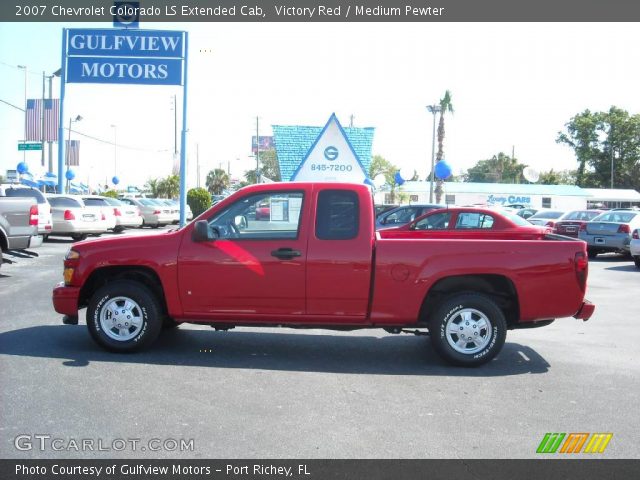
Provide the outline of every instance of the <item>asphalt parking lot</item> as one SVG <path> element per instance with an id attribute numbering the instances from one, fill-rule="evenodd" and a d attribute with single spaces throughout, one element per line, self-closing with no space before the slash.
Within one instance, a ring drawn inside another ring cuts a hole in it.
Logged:
<path id="1" fill-rule="evenodd" d="M 597 305 L 595 316 L 587 322 L 564 318 L 545 328 L 509 332 L 504 350 L 497 359 L 476 370 L 448 367 L 437 357 L 427 338 L 368 330 L 350 333 L 241 328 L 219 333 L 210 328 L 188 325 L 166 332 L 150 350 L 137 354 L 108 354 L 90 340 L 82 314 L 79 326 L 65 326 L 51 304 L 51 288 L 62 279 L 62 257 L 72 242 L 54 238 L 35 251 L 37 258 L 17 258 L 0 268 L 0 458 L 531 458 L 546 432 L 610 432 L 614 435 L 602 458 L 639 458 L 637 401 L 640 390 L 638 343 L 633 335 L 640 319 L 640 273 L 630 259 L 608 254 L 591 261 L 587 297 Z M 94 442 L 92 449 L 81 449 L 82 439 Z M 150 234 L 158 232 L 145 229 L 124 234 Z"/>

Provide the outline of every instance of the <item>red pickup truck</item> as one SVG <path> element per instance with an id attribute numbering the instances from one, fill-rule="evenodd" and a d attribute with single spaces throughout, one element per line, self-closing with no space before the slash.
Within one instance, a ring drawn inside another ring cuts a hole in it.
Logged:
<path id="1" fill-rule="evenodd" d="M 165 328 L 181 323 L 208 324 L 221 331 L 238 326 L 280 326 L 342 330 L 380 327 L 393 334 L 408 329 L 428 329 L 435 350 L 449 363 L 472 367 L 491 360 L 503 347 L 508 329 L 542 326 L 561 316 L 587 320 L 595 307 L 584 299 L 588 268 L 585 243 L 557 236 L 534 240 L 386 239 L 375 233 L 373 198 L 367 186 L 338 183 L 278 183 L 249 186 L 234 193 L 179 230 L 151 235 L 99 239 L 74 244 L 64 260 L 64 282 L 53 290 L 54 309 L 65 316 L 64 323 L 78 323 L 78 310 L 87 306 L 86 320 L 90 334 L 99 345 L 113 351 L 136 351 L 151 344 Z M 255 206 L 269 203 L 269 220 L 255 221 Z"/>

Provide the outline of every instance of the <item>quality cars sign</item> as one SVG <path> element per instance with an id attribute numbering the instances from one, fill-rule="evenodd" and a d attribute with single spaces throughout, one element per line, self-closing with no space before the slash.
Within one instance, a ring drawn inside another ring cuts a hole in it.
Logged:
<path id="1" fill-rule="evenodd" d="M 66 79 L 67 83 L 105 83 L 130 84 L 183 85 L 183 62 L 185 55 L 185 45 L 184 32 L 152 30 L 69 29 L 65 44 L 68 61 Z"/>

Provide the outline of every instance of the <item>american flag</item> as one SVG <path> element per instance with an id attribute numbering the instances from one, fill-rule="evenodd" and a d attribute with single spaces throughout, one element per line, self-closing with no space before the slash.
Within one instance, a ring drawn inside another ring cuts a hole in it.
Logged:
<path id="1" fill-rule="evenodd" d="M 66 145 L 67 157 L 67 166 L 79 166 L 79 140 L 65 140 Z"/>
<path id="2" fill-rule="evenodd" d="M 59 99 L 44 99 L 44 114 L 42 109 L 43 103 L 43 99 L 27 99 L 26 122 L 26 141 L 47 141 L 52 142 L 58 140 L 59 110 Z M 42 134 L 42 115 L 44 115 L 44 137 Z"/>
<path id="3" fill-rule="evenodd" d="M 25 141 L 42 141 L 42 99 L 27 99 L 26 120 L 26 130 Z"/>
<path id="4" fill-rule="evenodd" d="M 59 99 L 44 99 L 44 141 L 53 142 L 58 140 L 59 112 Z"/>

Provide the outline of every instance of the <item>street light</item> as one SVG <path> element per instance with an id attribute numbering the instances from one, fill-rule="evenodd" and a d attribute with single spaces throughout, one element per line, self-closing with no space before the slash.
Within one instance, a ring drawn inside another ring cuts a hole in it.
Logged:
<path id="1" fill-rule="evenodd" d="M 84 118 L 78 114 L 75 119 L 74 119 L 70 117 L 69 122 L 68 137 L 66 153 L 66 162 L 67 172 L 69 169 L 70 151 L 71 143 L 70 145 L 71 129 L 72 123 L 81 121 Z M 68 193 L 70 180 L 67 179 L 66 190 Z M 62 192 L 60 193 L 64 193 L 66 192 Z M 65 175 L 66 177 L 66 172 Z"/>
<path id="2" fill-rule="evenodd" d="M 45 79 L 48 79 L 48 98 L 51 102 L 52 98 L 52 82 L 54 77 L 60 77 L 61 73 L 61 69 L 58 69 L 50 75 L 46 75 L 43 71 L 43 113 L 44 111 L 44 85 Z M 48 172 L 53 173 L 53 140 L 47 140 L 48 146 Z M 44 113 L 43 116 L 43 139 L 45 134 L 44 129 Z M 44 144 L 43 146 L 43 163 L 44 161 Z M 54 138 L 58 135 L 54 132 L 53 134 Z"/>
<path id="3" fill-rule="evenodd" d="M 28 74 L 27 66 L 23 65 L 17 65 L 18 69 L 24 70 L 24 110 L 25 114 L 24 125 L 24 130 L 23 141 L 26 142 L 27 130 L 27 72 Z M 26 152 L 27 151 L 23 150 L 23 162 L 27 163 L 26 162 Z"/>
<path id="4" fill-rule="evenodd" d="M 433 114 L 433 121 L 432 144 L 431 166 L 430 177 L 430 182 L 429 203 L 433 203 L 434 183 L 435 157 L 435 136 L 436 114 L 442 111 L 441 105 L 435 104 L 433 105 L 429 105 L 426 107 L 428 111 Z"/>
<path id="5" fill-rule="evenodd" d="M 117 125 L 112 125 L 109 126 L 114 129 L 114 176 L 117 176 Z"/>

